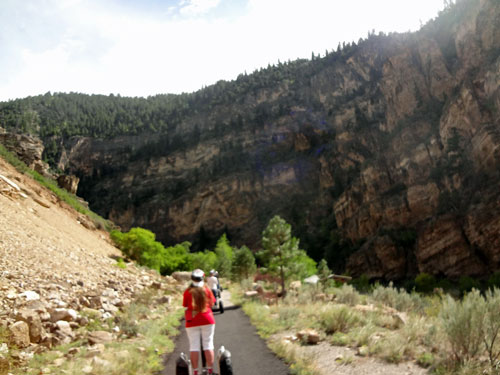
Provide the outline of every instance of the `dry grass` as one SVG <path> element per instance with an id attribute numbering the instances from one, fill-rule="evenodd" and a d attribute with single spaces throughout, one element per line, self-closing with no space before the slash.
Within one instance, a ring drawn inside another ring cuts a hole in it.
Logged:
<path id="1" fill-rule="evenodd" d="M 317 329 L 322 339 L 332 345 L 358 348 L 359 355 L 369 355 L 391 363 L 411 361 L 425 368 L 433 367 L 433 372 L 440 375 L 463 374 L 500 374 L 495 365 L 500 368 L 499 361 L 488 363 L 484 358 L 495 357 L 500 351 L 500 343 L 495 342 L 487 348 L 478 338 L 492 340 L 491 329 L 500 330 L 500 315 L 496 307 L 500 305 L 500 293 L 481 296 L 475 291 L 462 301 L 456 301 L 450 297 L 421 295 L 417 293 L 408 293 L 403 290 L 379 285 L 374 288 L 372 293 L 363 295 L 350 286 L 327 290 L 328 297 L 322 303 L 316 296 L 319 292 L 316 288 L 306 287 L 281 301 L 276 305 L 266 306 L 258 302 L 244 302 L 244 310 L 251 318 L 261 335 L 266 338 L 282 336 L 286 333 L 295 332 L 309 328 Z M 297 361 L 305 351 L 299 343 L 273 343 L 271 347 L 290 363 Z M 487 327 L 493 327 L 486 331 L 478 325 L 482 317 L 477 308 L 491 305 Z M 464 319 L 475 324 L 476 332 L 472 330 L 464 332 Z M 458 353 L 467 353 L 466 361 L 452 356 Z"/>
<path id="2" fill-rule="evenodd" d="M 271 341 L 269 344 L 270 349 L 280 357 L 284 359 L 290 366 L 291 373 L 298 375 L 317 375 L 319 371 L 317 366 L 314 363 L 314 358 L 308 355 L 297 346 L 290 343 L 285 342 L 281 341 Z"/>

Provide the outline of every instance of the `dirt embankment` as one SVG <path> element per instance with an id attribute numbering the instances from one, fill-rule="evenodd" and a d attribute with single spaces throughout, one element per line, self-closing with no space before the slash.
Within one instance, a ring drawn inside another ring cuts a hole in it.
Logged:
<path id="1" fill-rule="evenodd" d="M 87 323 L 89 314 L 96 314 L 104 318 L 113 316 L 121 307 L 127 305 L 139 291 L 148 287 L 167 288 L 171 278 L 162 278 L 154 272 L 138 268 L 131 264 L 124 269 L 118 267 L 115 258 L 121 255 L 119 250 L 112 245 L 107 232 L 92 229 L 87 219 L 29 177 L 18 172 L 0 157 L 0 324 L 11 338 L 11 345 L 21 349 L 20 357 L 29 358 L 32 354 L 78 338 L 77 329 Z"/>

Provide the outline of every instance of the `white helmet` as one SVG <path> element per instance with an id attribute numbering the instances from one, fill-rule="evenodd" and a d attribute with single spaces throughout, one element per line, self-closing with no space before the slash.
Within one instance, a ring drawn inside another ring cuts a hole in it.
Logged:
<path id="1" fill-rule="evenodd" d="M 202 287 L 204 284 L 203 279 L 205 275 L 204 276 L 204 272 L 200 269 L 197 269 L 193 270 L 191 275 L 192 285 L 196 287 Z"/>

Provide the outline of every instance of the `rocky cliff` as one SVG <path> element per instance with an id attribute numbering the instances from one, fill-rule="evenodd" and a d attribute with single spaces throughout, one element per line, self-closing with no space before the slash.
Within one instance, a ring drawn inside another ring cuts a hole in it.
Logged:
<path id="1" fill-rule="evenodd" d="M 258 248 L 261 231 L 273 215 L 279 214 L 291 222 L 304 247 L 316 260 L 326 256 L 333 269 L 345 268 L 354 276 L 365 274 L 371 278 L 400 279 L 422 272 L 452 277 L 463 275 L 483 276 L 499 269 L 500 198 L 496 186 L 499 181 L 500 109 L 500 4 L 495 0 L 462 0 L 451 6 L 416 33 L 375 35 L 320 58 L 295 63 L 292 76 L 290 64 L 278 67 L 272 72 L 284 75 L 270 84 L 263 80 L 264 74 L 242 75 L 233 83 L 221 83 L 192 94 L 178 122 L 165 133 L 151 132 L 103 139 L 92 137 L 74 137 L 61 140 L 58 167 L 80 177 L 79 194 L 89 201 L 92 208 L 127 229 L 137 225 L 153 230 L 159 240 L 168 243 L 189 240 L 202 250 L 226 231 L 233 244 Z M 218 99 L 209 109 L 202 103 L 211 91 Z M 250 87 L 236 95 L 230 87 Z"/>

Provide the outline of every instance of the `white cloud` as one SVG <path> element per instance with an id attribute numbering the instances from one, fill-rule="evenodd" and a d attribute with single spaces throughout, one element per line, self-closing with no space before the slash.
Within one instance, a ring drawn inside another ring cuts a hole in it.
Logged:
<path id="1" fill-rule="evenodd" d="M 28 13 L 18 3 L 7 0 L 15 12 L 0 14 L 0 36 L 9 28 L 15 28 L 21 18 L 27 30 L 15 33 L 12 38 L 0 38 L 0 49 L 4 53 L 0 68 L 6 74 L 0 75 L 0 100 L 59 91 L 70 91 L 106 94 L 112 93 L 130 96 L 146 96 L 161 93 L 191 92 L 222 79 L 234 79 L 240 73 L 290 59 L 309 58 L 312 51 L 323 54 L 325 50 L 335 49 L 339 42 L 356 40 L 366 37 L 368 31 L 404 31 L 419 28 L 419 18 L 424 22 L 437 14 L 436 0 L 380 0 L 376 2 L 368 0 L 339 1 L 335 0 L 284 1 L 276 0 L 250 0 L 245 11 L 234 17 L 222 17 L 212 12 L 209 18 L 200 16 L 228 0 L 191 0 L 182 2 L 185 17 L 167 17 L 171 8 L 157 14 L 136 11 L 116 6 L 111 7 L 98 0 L 45 0 L 44 9 L 37 10 L 35 1 L 26 1 L 33 8 Z"/>
<path id="2" fill-rule="evenodd" d="M 202 15 L 213 9 L 219 5 L 220 0 L 182 0 L 180 6 L 180 14 L 184 16 L 197 16 Z"/>

